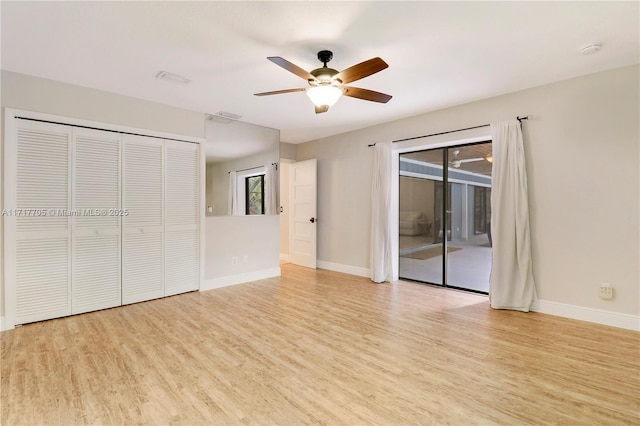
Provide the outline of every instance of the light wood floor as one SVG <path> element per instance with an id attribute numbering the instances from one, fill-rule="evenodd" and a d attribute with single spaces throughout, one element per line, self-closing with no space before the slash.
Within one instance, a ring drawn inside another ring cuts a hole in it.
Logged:
<path id="1" fill-rule="evenodd" d="M 34 424 L 209 424 L 329 425 L 480 424 L 636 425 L 640 423 L 640 333 L 538 314 L 490 310 L 486 297 L 410 283 L 376 285 L 365 279 L 332 272 L 283 265 L 283 277 L 199 293 L 194 293 L 25 326 L 1 334 L 1 425 Z"/>

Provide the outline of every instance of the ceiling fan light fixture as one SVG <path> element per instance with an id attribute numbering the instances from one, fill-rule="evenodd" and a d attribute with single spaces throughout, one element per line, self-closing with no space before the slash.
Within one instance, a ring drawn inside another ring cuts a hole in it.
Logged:
<path id="1" fill-rule="evenodd" d="M 318 86 L 310 87 L 306 92 L 308 96 L 311 100 L 315 106 L 321 107 L 322 106 L 326 106 L 330 107 L 334 105 L 343 94 L 343 89 L 335 86 L 327 85 L 320 85 Z"/>
<path id="2" fill-rule="evenodd" d="M 328 67 L 327 63 L 333 58 L 333 52 L 326 50 L 318 52 L 318 58 L 324 65 L 309 72 L 283 58 L 275 56 L 267 57 L 268 60 L 286 70 L 307 81 L 309 88 L 300 88 L 279 90 L 267 92 L 255 93 L 254 96 L 264 96 L 305 91 L 315 106 L 316 114 L 325 112 L 338 101 L 342 95 L 363 100 L 381 103 L 387 103 L 393 96 L 371 90 L 343 85 L 369 76 L 388 68 L 388 64 L 378 57 L 373 58 L 340 71 Z"/>

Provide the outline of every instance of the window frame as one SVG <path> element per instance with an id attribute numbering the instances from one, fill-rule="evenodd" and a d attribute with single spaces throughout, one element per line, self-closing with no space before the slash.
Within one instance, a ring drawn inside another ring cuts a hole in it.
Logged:
<path id="1" fill-rule="evenodd" d="M 265 215 L 265 173 L 260 173 L 258 174 L 253 174 L 249 176 L 244 176 L 244 185 L 245 189 L 244 193 L 245 203 L 245 215 L 252 216 L 261 215 Z M 251 213 L 250 205 L 251 207 L 250 196 L 251 192 L 249 181 L 256 178 L 260 178 L 260 185 L 259 183 L 261 197 L 260 201 L 261 201 L 260 205 L 261 213 Z"/>

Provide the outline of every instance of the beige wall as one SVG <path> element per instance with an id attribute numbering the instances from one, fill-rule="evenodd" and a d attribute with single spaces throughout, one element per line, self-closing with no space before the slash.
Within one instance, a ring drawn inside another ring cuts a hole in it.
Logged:
<path id="1" fill-rule="evenodd" d="M 281 260 L 288 260 L 290 255 L 289 250 L 289 241 L 290 235 L 289 231 L 290 209 L 290 188 L 290 165 L 293 160 L 281 159 L 279 176 L 280 180 L 280 204 L 281 208 L 280 217 L 280 254 Z"/>
<path id="2" fill-rule="evenodd" d="M 280 145 L 280 170 L 279 174 L 280 182 L 280 205 L 282 209 L 280 215 L 280 255 L 282 260 L 288 260 L 289 256 L 289 212 L 290 208 L 289 201 L 289 179 L 290 163 L 295 162 L 296 156 L 297 145 L 281 142 Z"/>
<path id="3" fill-rule="evenodd" d="M 528 115 L 530 119 L 524 125 L 525 150 L 529 189 L 534 274 L 537 282 L 539 296 L 542 300 L 638 316 L 640 309 L 639 158 L 640 76 L 638 65 L 590 75 L 383 124 L 299 145 L 297 149 L 297 160 L 318 158 L 318 260 L 368 269 L 370 210 L 370 182 L 373 152 L 366 144 L 452 130 Z M 616 296 L 612 302 L 598 299 L 598 286 L 602 281 L 614 284 Z"/>
<path id="4" fill-rule="evenodd" d="M 280 145 L 280 158 L 284 159 L 295 160 L 296 156 L 296 145 L 283 142 L 281 142 Z"/>
<path id="5" fill-rule="evenodd" d="M 1 82 L 1 99 L 2 107 L 6 107 L 113 124 L 201 138 L 205 137 L 205 114 L 173 107 L 158 103 L 93 89 L 6 71 L 2 71 Z"/>
<path id="6" fill-rule="evenodd" d="M 252 275 L 278 270 L 277 274 L 273 272 L 268 276 L 279 275 L 279 216 L 228 216 L 206 217 L 206 232 L 205 275 L 206 281 L 203 288 L 213 288 L 218 287 L 220 282 L 232 281 L 236 283 L 253 280 L 265 277 Z M 235 265 L 232 260 L 235 256 L 239 260 Z M 243 280 L 242 276 L 251 278 Z"/>

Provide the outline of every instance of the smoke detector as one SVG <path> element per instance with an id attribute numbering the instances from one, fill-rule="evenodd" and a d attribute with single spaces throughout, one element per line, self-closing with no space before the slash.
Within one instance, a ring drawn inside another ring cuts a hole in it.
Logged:
<path id="1" fill-rule="evenodd" d="M 579 53 L 583 55 L 591 55 L 596 53 L 601 50 L 602 45 L 597 43 L 587 45 L 579 50 Z"/>

